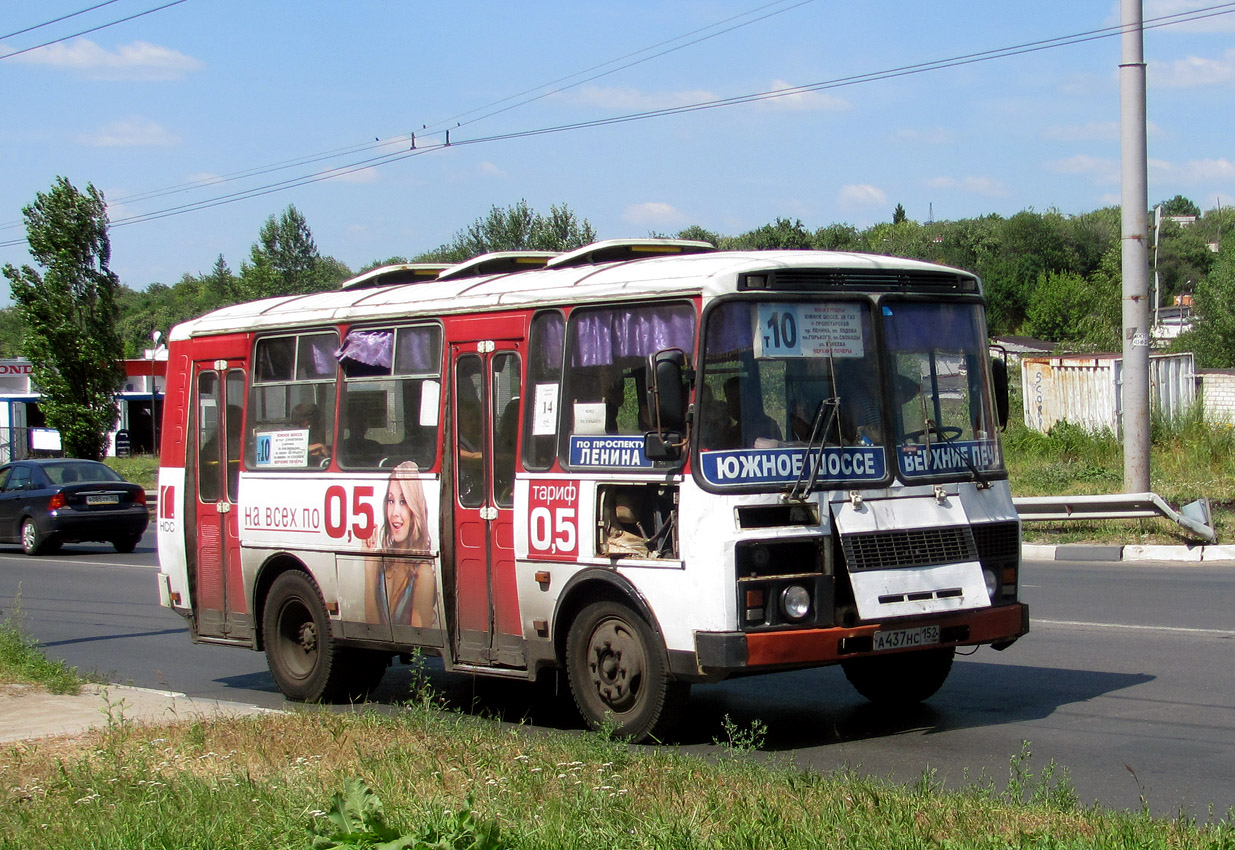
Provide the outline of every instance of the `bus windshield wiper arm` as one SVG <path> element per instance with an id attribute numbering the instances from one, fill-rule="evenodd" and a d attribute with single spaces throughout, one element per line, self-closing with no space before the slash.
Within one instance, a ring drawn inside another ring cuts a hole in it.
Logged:
<path id="1" fill-rule="evenodd" d="M 839 405 L 839 398 L 834 396 L 821 401 L 812 422 L 812 427 L 802 468 L 797 479 L 790 487 L 786 495 L 789 500 L 803 500 L 813 489 L 818 477 L 819 469 L 822 465 L 822 451 L 826 444 L 827 435 L 838 415 Z M 818 455 L 818 461 L 812 465 L 811 461 L 812 455 Z"/>
<path id="2" fill-rule="evenodd" d="M 929 418 L 924 421 L 927 445 L 928 459 L 930 458 L 930 448 L 929 435 L 932 430 L 948 445 L 954 448 L 970 471 L 979 489 L 987 489 L 991 486 L 990 482 L 981 474 L 966 452 L 957 447 L 955 443 L 935 421 Z"/>

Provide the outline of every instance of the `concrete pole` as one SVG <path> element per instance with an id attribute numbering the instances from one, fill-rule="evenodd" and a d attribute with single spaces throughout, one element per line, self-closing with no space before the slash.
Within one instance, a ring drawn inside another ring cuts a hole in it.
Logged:
<path id="1" fill-rule="evenodd" d="M 1122 321 L 1123 325 L 1122 416 L 1124 448 L 1124 492 L 1150 491 L 1149 323 L 1146 104 L 1145 64 L 1143 58 L 1143 19 L 1142 0 L 1121 0 L 1122 58 L 1120 65 L 1122 192 Z"/>

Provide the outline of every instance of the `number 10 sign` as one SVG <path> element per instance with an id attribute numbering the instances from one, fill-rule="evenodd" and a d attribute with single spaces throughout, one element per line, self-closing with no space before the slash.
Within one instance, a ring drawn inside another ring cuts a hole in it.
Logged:
<path id="1" fill-rule="evenodd" d="M 814 357 L 862 357 L 864 349 L 864 334 L 862 307 L 858 304 L 839 302 L 772 302 L 758 304 L 754 334 L 755 357 L 809 358 Z"/>

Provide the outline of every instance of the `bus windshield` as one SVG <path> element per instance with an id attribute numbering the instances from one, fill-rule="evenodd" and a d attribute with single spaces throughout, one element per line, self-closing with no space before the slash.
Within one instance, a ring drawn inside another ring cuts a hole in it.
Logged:
<path id="1" fill-rule="evenodd" d="M 892 411 L 901 476 L 907 479 L 969 471 L 975 473 L 998 470 L 1002 464 L 996 433 L 998 429 L 990 390 L 987 348 L 979 305 L 917 302 L 885 302 L 882 306 L 884 332 L 891 368 Z"/>
<path id="2" fill-rule="evenodd" d="M 979 304 L 885 301 L 877 307 L 865 299 L 850 300 L 765 302 L 733 301 L 718 306 L 709 313 L 698 392 L 695 436 L 703 479 L 718 485 L 780 485 L 798 481 L 809 456 L 820 455 L 821 468 L 815 479 L 822 484 L 887 482 L 893 461 L 903 480 L 960 475 L 979 477 L 1000 467 Z M 882 349 L 873 330 L 876 313 L 883 324 Z"/>

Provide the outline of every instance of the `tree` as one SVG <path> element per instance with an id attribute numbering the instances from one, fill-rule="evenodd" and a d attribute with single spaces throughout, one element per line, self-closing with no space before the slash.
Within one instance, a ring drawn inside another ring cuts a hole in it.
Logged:
<path id="1" fill-rule="evenodd" d="M 733 248 L 740 250 L 809 250 L 812 246 L 812 237 L 799 219 L 790 220 L 777 217 L 773 223 L 767 224 L 734 238 L 731 242 Z"/>
<path id="2" fill-rule="evenodd" d="M 30 254 L 46 271 L 42 274 L 29 266 L 4 265 L 4 274 L 10 281 L 14 302 L 26 328 L 21 351 L 33 363 L 32 378 L 43 394 L 40 406 L 49 425 L 59 430 L 65 454 L 97 460 L 105 455 L 107 435 L 117 420 L 118 408 L 115 395 L 124 378 L 116 301 L 119 279 L 109 268 L 110 252 L 105 198 L 91 183 L 82 194 L 65 177 L 58 177 L 50 192 L 37 194 L 34 203 L 23 209 Z"/>
<path id="3" fill-rule="evenodd" d="M 1199 366 L 1205 368 L 1235 368 L 1235 240 L 1227 240 L 1209 272 L 1196 286 L 1195 301 L 1196 320 L 1192 329 L 1179 337 L 1173 348 L 1177 350 L 1194 350 Z"/>
<path id="4" fill-rule="evenodd" d="M 586 219 L 580 221 L 567 205 L 552 205 L 548 216 L 543 216 L 531 209 L 526 200 L 522 200 L 506 208 L 492 207 L 486 216 L 479 218 L 455 235 L 451 241 L 435 250 L 418 256 L 415 261 L 461 262 L 482 254 L 499 251 L 529 250 L 568 251 L 596 241 L 596 231 Z"/>
<path id="5" fill-rule="evenodd" d="M 902 204 L 898 203 L 893 213 L 892 220 L 892 224 L 899 224 L 908 220 L 908 216 Z"/>
<path id="6" fill-rule="evenodd" d="M 1181 195 L 1177 195 L 1174 197 L 1161 203 L 1162 211 L 1163 216 L 1187 216 L 1198 217 L 1202 214 L 1200 208 L 1191 200 Z"/>
<path id="7" fill-rule="evenodd" d="M 282 295 L 306 293 L 330 288 L 331 283 L 323 279 L 320 255 L 305 218 L 294 205 L 290 205 L 280 216 L 269 216 L 259 232 L 259 239 L 251 248 L 249 263 L 242 263 L 236 300 L 251 300 Z"/>

